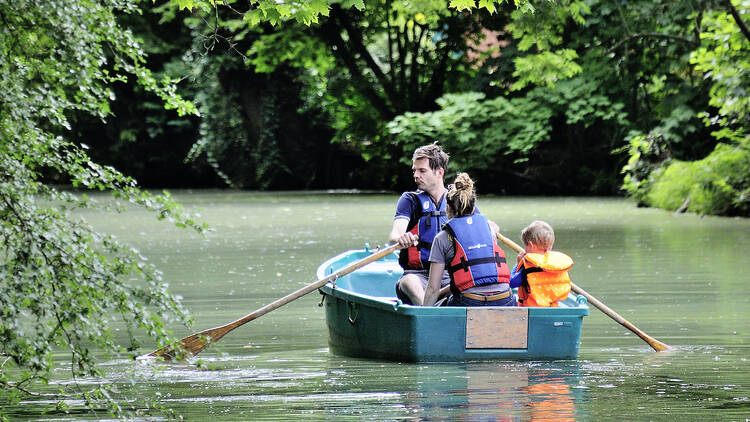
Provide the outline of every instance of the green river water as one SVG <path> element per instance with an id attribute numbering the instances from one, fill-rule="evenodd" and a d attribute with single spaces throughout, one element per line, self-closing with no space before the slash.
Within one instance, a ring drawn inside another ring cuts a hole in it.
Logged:
<path id="1" fill-rule="evenodd" d="M 584 321 L 580 352 L 576 361 L 411 364 L 350 358 L 329 353 L 323 309 L 317 306 L 321 297 L 316 291 L 235 330 L 198 356 L 203 364 L 164 364 L 127 359 L 102 361 L 108 379 L 123 397 L 151 400 L 176 411 L 187 420 L 421 420 L 514 421 L 543 420 L 750 421 L 750 219 L 673 215 L 660 210 L 638 208 L 623 199 L 480 197 L 479 205 L 484 215 L 498 223 L 502 232 L 518 242 L 520 229 L 536 218 L 550 222 L 556 230 L 556 249 L 567 253 L 576 261 L 570 276 L 576 283 L 650 335 L 674 347 L 674 351 L 655 353 L 646 343 L 593 307 Z M 178 337 L 232 321 L 315 280 L 316 267 L 327 258 L 347 250 L 382 244 L 390 228 L 397 195 L 196 191 L 173 194 L 189 210 L 198 212 L 215 230 L 205 237 L 156 221 L 152 214 L 134 210 L 118 216 L 89 212 L 83 216 L 99 230 L 109 232 L 135 247 L 163 272 L 173 292 L 182 296 L 196 323 L 193 329 L 174 327 Z M 107 414 L 74 413 L 80 404 L 71 399 L 72 413 L 39 415 L 38 408 L 54 404 L 54 400 L 27 400 L 7 412 L 12 419 L 57 420 L 106 418 Z M 61 355 L 57 383 L 68 383 L 65 356 Z M 510 261 L 516 255 L 505 247 Z"/>

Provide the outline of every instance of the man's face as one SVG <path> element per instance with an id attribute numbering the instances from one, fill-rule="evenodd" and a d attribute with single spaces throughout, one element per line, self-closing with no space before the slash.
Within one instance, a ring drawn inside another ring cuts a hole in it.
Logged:
<path id="1" fill-rule="evenodd" d="M 429 160 L 426 158 L 421 158 L 414 161 L 412 166 L 414 179 L 418 188 L 430 193 L 438 186 L 443 185 L 443 178 L 444 170 L 440 168 L 436 170 L 432 170 L 429 165 Z"/>

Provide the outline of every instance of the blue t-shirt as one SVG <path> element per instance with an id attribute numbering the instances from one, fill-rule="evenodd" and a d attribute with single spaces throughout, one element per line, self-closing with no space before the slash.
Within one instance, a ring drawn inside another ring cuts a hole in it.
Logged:
<path id="1" fill-rule="evenodd" d="M 411 192 L 405 192 L 402 194 L 397 202 L 394 219 L 404 218 L 412 222 L 416 219 L 417 220 L 421 217 L 422 205 L 417 196 L 413 193 L 422 193 L 422 190 L 418 190 Z M 422 274 L 426 277 L 428 274 L 428 269 L 420 269 L 416 270 L 408 269 L 404 271 L 405 274 L 412 273 L 417 273 Z M 449 280 L 447 270 L 444 273 L 444 283 L 447 284 L 447 280 Z M 424 281 L 426 286 L 426 278 Z"/>
<path id="2" fill-rule="evenodd" d="M 526 273 L 525 268 L 522 264 L 518 270 L 514 269 L 511 273 L 509 284 L 511 288 L 516 288 L 520 286 L 524 282 L 526 278 Z"/>
<path id="3" fill-rule="evenodd" d="M 418 198 L 410 192 L 404 192 L 399 199 L 396 206 L 396 210 L 395 214 L 394 219 L 401 218 L 411 219 L 415 212 L 415 210 L 421 210 L 421 204 L 418 203 Z"/>

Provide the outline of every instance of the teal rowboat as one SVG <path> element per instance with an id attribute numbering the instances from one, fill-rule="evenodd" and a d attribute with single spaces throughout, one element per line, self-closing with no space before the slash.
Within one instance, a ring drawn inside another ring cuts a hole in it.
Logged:
<path id="1" fill-rule="evenodd" d="M 319 290 L 323 296 L 330 347 L 334 353 L 348 356 L 409 362 L 429 362 L 491 360 L 542 360 L 577 359 L 583 317 L 589 314 L 586 298 L 572 293 L 557 308 L 489 307 L 424 307 L 405 305 L 395 297 L 395 283 L 403 273 L 398 263 L 398 255 L 394 253 L 324 285 Z M 326 261 L 317 269 L 317 278 L 321 279 L 348 265 L 371 254 L 370 250 L 349 250 Z"/>

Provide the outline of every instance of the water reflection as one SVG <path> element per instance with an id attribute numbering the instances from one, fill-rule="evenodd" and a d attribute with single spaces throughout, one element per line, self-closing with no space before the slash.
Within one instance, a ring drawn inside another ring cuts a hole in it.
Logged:
<path id="1" fill-rule="evenodd" d="M 151 360 L 132 361 L 122 360 L 106 362 L 107 382 L 113 384 L 121 394 L 152 400 L 174 410 L 189 419 L 200 420 L 219 414 L 223 420 L 278 420 L 281 414 L 288 418 L 304 415 L 308 420 L 358 420 L 364 414 L 379 420 L 535 421 L 574 421 L 585 415 L 577 407 L 587 400 L 580 365 L 576 362 L 493 362 L 410 364 L 339 358 L 322 349 L 311 353 L 311 359 L 289 359 L 287 354 L 212 357 L 199 363 L 166 364 Z M 74 406 L 81 405 L 72 399 L 68 404 Z M 53 403 L 36 401 L 36 405 Z"/>
<path id="2" fill-rule="evenodd" d="M 413 414 L 419 415 L 419 420 L 444 419 L 474 421 L 501 421 L 512 420 L 535 421 L 576 421 L 576 402 L 580 402 L 585 390 L 575 388 L 580 381 L 579 368 L 575 363 L 498 362 L 494 363 L 484 362 L 454 365 L 436 364 L 413 367 L 416 385 L 413 392 L 407 394 L 404 405 Z"/>

